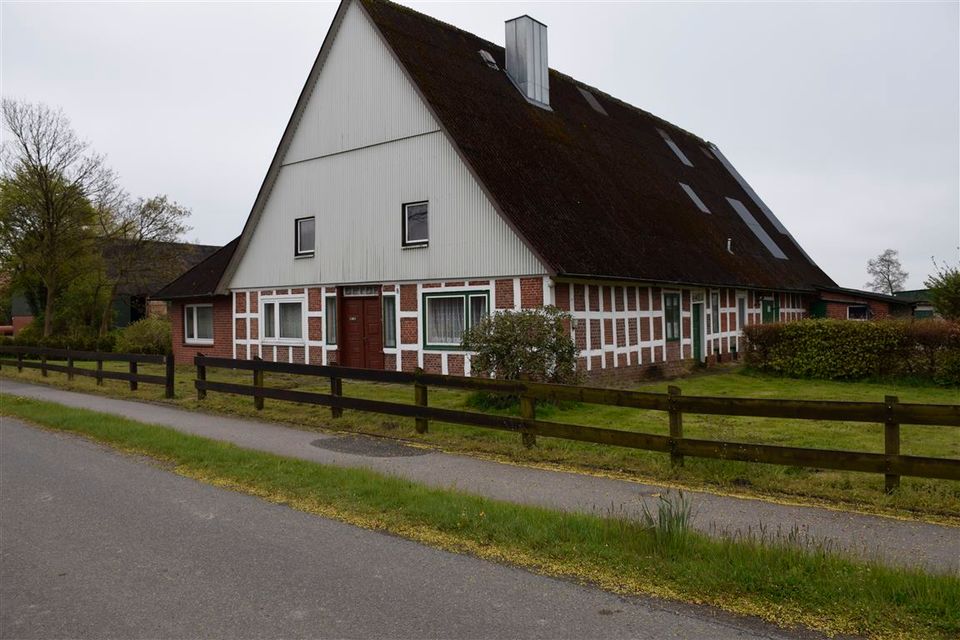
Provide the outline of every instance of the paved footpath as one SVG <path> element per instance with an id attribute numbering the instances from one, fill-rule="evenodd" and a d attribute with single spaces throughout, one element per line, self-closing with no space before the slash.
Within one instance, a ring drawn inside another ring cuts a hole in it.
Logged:
<path id="1" fill-rule="evenodd" d="M 241 446 L 337 466 L 366 468 L 433 486 L 456 489 L 506 501 L 602 515 L 611 513 L 639 515 L 645 505 L 655 513 L 658 496 L 673 491 L 665 487 L 574 473 L 535 469 L 410 447 L 380 438 L 321 434 L 275 424 L 188 411 L 174 407 L 71 392 L 51 387 L 28 384 L 0 378 L 0 391 L 118 415 Z M 789 531 L 795 527 L 814 539 L 828 541 L 835 548 L 879 559 L 891 565 L 916 566 L 932 572 L 960 574 L 960 528 L 814 507 L 781 505 L 754 499 L 720 496 L 705 492 L 685 491 L 692 503 L 695 516 L 693 526 L 706 533 L 756 530 L 762 526 L 768 531 Z"/>
<path id="2" fill-rule="evenodd" d="M 184 478 L 71 435 L 33 429 L 14 419 L 5 419 L 0 436 L 0 638 L 19 638 L 640 638 L 795 639 L 817 637 L 807 631 L 789 632 L 753 619 L 723 614 L 707 607 L 669 603 L 647 598 L 628 598 L 463 555 L 453 554 L 379 532 L 364 530 Z"/>

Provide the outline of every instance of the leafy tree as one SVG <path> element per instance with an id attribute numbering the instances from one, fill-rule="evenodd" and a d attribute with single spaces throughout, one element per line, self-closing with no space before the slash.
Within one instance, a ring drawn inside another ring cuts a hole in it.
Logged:
<path id="1" fill-rule="evenodd" d="M 0 258 L 14 273 L 43 288 L 43 336 L 51 336 L 57 298 L 75 280 L 84 274 L 81 258 L 91 253 L 99 218 L 116 205 L 120 196 L 113 173 L 106 167 L 102 157 L 90 152 L 89 145 L 78 138 L 63 113 L 41 104 L 31 104 L 5 99 L 2 103 L 3 123 L 10 135 L 4 146 L 0 192 Z"/>
<path id="2" fill-rule="evenodd" d="M 887 249 L 875 258 L 869 260 L 867 264 L 867 272 L 872 278 L 864 285 L 873 291 L 890 295 L 902 289 L 909 274 L 904 271 L 898 257 L 898 251 L 893 249 Z"/>
<path id="3" fill-rule="evenodd" d="M 934 262 L 937 270 L 926 279 L 924 283 L 931 293 L 931 301 L 936 311 L 946 319 L 960 322 L 960 267 L 947 265 L 949 264 L 940 265 Z"/>

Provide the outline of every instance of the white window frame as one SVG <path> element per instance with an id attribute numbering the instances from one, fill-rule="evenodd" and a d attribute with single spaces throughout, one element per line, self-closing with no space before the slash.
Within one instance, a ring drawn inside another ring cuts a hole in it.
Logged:
<path id="1" fill-rule="evenodd" d="M 382 338 L 384 350 L 391 351 L 397 350 L 399 345 L 399 325 L 398 321 L 399 315 L 399 296 L 395 294 L 384 294 L 381 299 L 381 314 L 382 330 L 383 334 Z M 393 308 L 393 314 L 392 323 L 388 324 L 386 314 L 387 300 L 392 300 Z M 386 332 L 388 326 L 392 327 L 393 335 L 393 345 L 387 345 Z"/>
<path id="2" fill-rule="evenodd" d="M 461 347 L 462 341 L 457 343 L 439 343 L 429 342 L 429 311 L 428 307 L 431 300 L 445 298 L 454 298 L 463 300 L 464 334 L 473 327 L 470 311 L 470 300 L 475 297 L 486 297 L 486 314 L 490 315 L 490 292 L 483 290 L 466 290 L 464 291 L 438 293 L 426 292 L 422 293 L 423 319 L 422 337 L 424 350 L 443 351 L 462 351 Z"/>
<path id="3" fill-rule="evenodd" d="M 402 247 L 423 247 L 429 245 L 430 231 L 430 204 L 428 200 L 403 203 L 402 208 Z M 426 239 L 416 240 L 410 240 L 408 235 L 407 212 L 409 207 L 424 205 L 427 207 L 427 235 Z"/>
<path id="4" fill-rule="evenodd" d="M 316 250 L 316 220 L 315 216 L 308 216 L 295 219 L 295 251 L 294 256 L 297 258 L 305 258 L 315 256 Z M 313 220 L 314 224 L 314 249 L 307 251 L 301 250 L 300 243 L 300 229 L 301 223 L 307 220 Z"/>
<path id="5" fill-rule="evenodd" d="M 265 345 L 294 346 L 305 346 L 307 333 L 307 300 L 305 295 L 295 295 L 260 296 L 259 303 L 259 334 L 260 342 Z M 274 326 L 278 334 L 280 330 L 279 305 L 283 303 L 301 303 L 301 338 L 266 337 L 265 332 L 266 321 L 265 310 L 265 304 L 275 303 L 274 312 Z"/>
<path id="6" fill-rule="evenodd" d="M 868 321 L 872 319 L 872 310 L 869 304 L 861 304 L 851 303 L 847 305 L 846 313 L 847 320 L 854 321 Z M 866 309 L 865 317 L 861 318 L 852 318 L 850 315 L 851 309 L 855 307 L 858 308 L 862 308 Z"/>
<path id="7" fill-rule="evenodd" d="M 184 343 L 192 345 L 210 345 L 214 344 L 214 338 L 198 338 L 198 325 L 196 309 L 206 307 L 211 309 L 211 335 L 213 335 L 215 324 L 213 320 L 213 303 L 199 303 L 197 304 L 188 304 L 184 305 L 184 313 L 183 317 L 184 327 Z M 193 316 L 193 338 L 188 338 L 187 325 L 187 309 L 194 309 Z"/>

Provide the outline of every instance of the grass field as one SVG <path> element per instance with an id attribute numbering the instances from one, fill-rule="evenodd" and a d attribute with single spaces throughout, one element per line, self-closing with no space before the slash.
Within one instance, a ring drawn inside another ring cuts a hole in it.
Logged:
<path id="1" fill-rule="evenodd" d="M 55 429 L 84 435 L 122 450 L 158 459 L 182 475 L 364 527 L 388 531 L 420 542 L 594 584 L 613 591 L 705 603 L 736 613 L 755 615 L 786 626 L 803 625 L 832 634 L 853 634 L 876 638 L 953 638 L 960 634 L 960 577 L 936 576 L 847 559 L 818 546 L 796 547 L 788 540 L 714 540 L 686 528 L 682 509 L 675 505 L 658 521 L 638 522 L 579 514 L 561 513 L 432 488 L 365 470 L 331 467 L 255 451 L 109 415 L 42 402 L 5 396 L 0 415 L 15 416 Z"/>
<path id="2" fill-rule="evenodd" d="M 331 429 L 413 440 L 447 450 L 509 459 L 522 464 L 546 464 L 698 488 L 802 502 L 826 503 L 873 512 L 920 516 L 960 524 L 960 482 L 903 478 L 901 489 L 893 495 L 884 495 L 882 475 L 687 458 L 684 468 L 673 469 L 666 454 L 544 438 L 532 450 L 522 447 L 518 435 L 478 428 L 432 422 L 429 434 L 415 434 L 412 420 L 351 411 L 334 421 L 326 408 L 267 400 L 264 411 L 255 411 L 251 398 L 209 392 L 206 401 L 198 401 L 193 387 L 194 367 L 177 367 L 176 399 L 164 401 L 162 386 L 142 384 L 137 392 L 128 392 L 125 382 L 108 381 L 100 388 L 88 377 L 68 382 L 65 374 L 53 373 L 43 380 L 37 370 L 25 369 L 23 374 L 4 366 L 3 375 L 85 391 L 171 403 L 194 410 L 218 412 L 288 423 L 303 429 Z M 879 384 L 799 380 L 757 375 L 734 370 L 671 381 L 687 395 L 798 399 L 882 401 L 885 395 L 897 395 L 902 402 L 960 404 L 960 389 L 888 383 Z M 877 424 L 684 415 L 684 433 L 687 437 L 790 446 L 876 452 L 883 452 L 883 427 Z M 572 403 L 567 405 L 538 407 L 538 416 L 549 420 L 667 435 L 667 414 L 626 408 Z M 904 425 L 901 434 L 903 454 L 960 458 L 960 428 Z M 412 403 L 412 387 L 344 381 L 344 395 Z M 328 393 L 330 383 L 325 379 L 266 373 L 266 386 Z M 440 389 L 430 390 L 430 406 L 477 411 L 470 393 Z M 207 380 L 250 383 L 252 373 L 210 368 Z M 666 391 L 666 381 L 636 387 L 643 390 Z M 159 365 L 140 365 L 141 373 L 163 373 Z M 125 363 L 105 363 L 106 368 L 125 370 Z"/>

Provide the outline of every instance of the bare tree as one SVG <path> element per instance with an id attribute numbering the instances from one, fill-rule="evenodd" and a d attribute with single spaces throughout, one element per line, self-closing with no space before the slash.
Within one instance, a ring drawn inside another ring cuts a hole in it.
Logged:
<path id="1" fill-rule="evenodd" d="M 39 280 L 45 289 L 44 336 L 50 336 L 57 295 L 74 279 L 84 273 L 75 266 L 78 259 L 90 251 L 99 216 L 116 206 L 121 195 L 112 171 L 107 168 L 102 157 L 91 152 L 88 143 L 79 139 L 62 112 L 43 105 L 4 99 L 2 103 L 3 124 L 11 136 L 4 142 L 0 194 L 0 259 L 15 262 L 19 269 Z"/>
<path id="2" fill-rule="evenodd" d="M 875 258 L 868 260 L 867 271 L 872 278 L 864 285 L 873 291 L 890 295 L 901 290 L 909 274 L 904 271 L 898 257 L 898 250 L 888 249 Z"/>
<path id="3" fill-rule="evenodd" d="M 172 279 L 182 271 L 182 267 L 178 262 L 178 255 L 173 244 L 190 229 L 185 223 L 191 211 L 162 195 L 148 199 L 126 200 L 107 216 L 101 217 L 103 252 L 106 262 L 106 274 L 108 290 L 108 303 L 104 309 L 100 324 L 99 332 L 102 336 L 109 330 L 114 302 L 121 288 L 141 289 L 153 282 Z"/>

